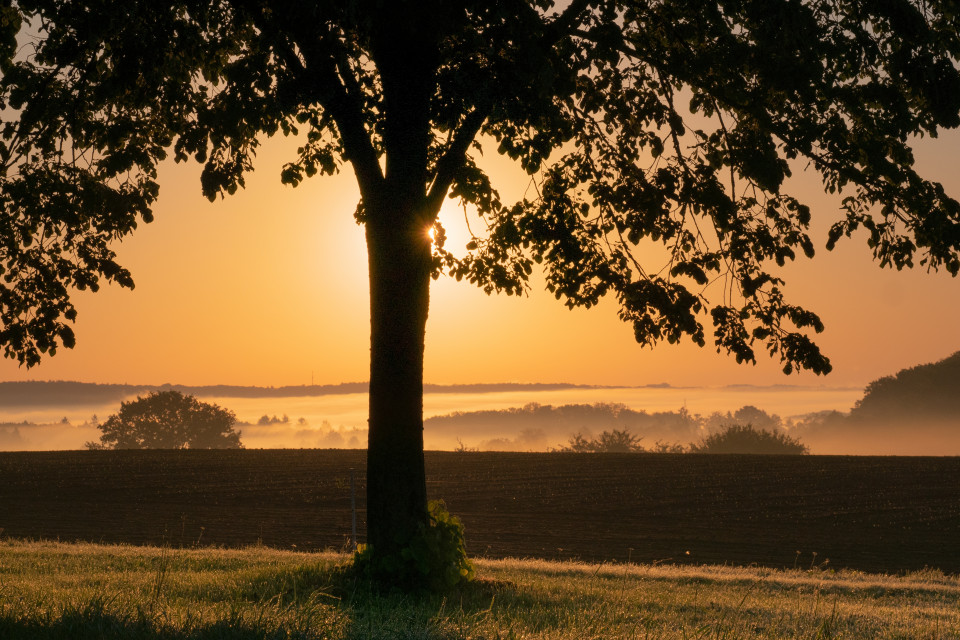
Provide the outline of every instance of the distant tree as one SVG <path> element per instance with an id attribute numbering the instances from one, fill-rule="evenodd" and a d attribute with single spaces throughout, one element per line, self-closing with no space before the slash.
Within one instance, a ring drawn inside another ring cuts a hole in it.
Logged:
<path id="1" fill-rule="evenodd" d="M 767 429 L 772 431 L 783 426 L 783 422 L 780 416 L 776 414 L 770 414 L 752 405 L 745 405 L 733 412 L 714 412 L 704 419 L 703 425 L 708 432 L 717 432 L 730 425 L 739 424 L 750 424 L 756 429 Z"/>
<path id="2" fill-rule="evenodd" d="M 709 435 L 698 444 L 691 443 L 689 449 L 691 453 L 736 454 L 809 454 L 808 448 L 799 441 L 778 430 L 768 431 L 764 429 L 758 430 L 748 424 L 746 425 L 730 425 L 723 431 Z"/>
<path id="3" fill-rule="evenodd" d="M 233 430 L 236 423 L 235 413 L 214 404 L 205 403 L 176 391 L 154 392 L 144 398 L 122 403 L 120 410 L 98 426 L 102 433 L 99 443 L 88 442 L 88 449 L 241 449 L 240 432 Z"/>
<path id="4" fill-rule="evenodd" d="M 568 446 L 559 448 L 559 452 L 608 452 L 621 453 L 640 452 L 645 450 L 640 444 L 641 438 L 632 434 L 628 430 L 616 430 L 602 432 L 599 437 L 593 440 L 588 440 L 580 434 L 575 434 L 569 441 Z"/>

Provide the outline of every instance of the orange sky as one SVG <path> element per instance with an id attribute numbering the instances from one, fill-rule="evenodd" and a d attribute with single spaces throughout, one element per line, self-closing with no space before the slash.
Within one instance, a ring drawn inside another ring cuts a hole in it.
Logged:
<path id="1" fill-rule="evenodd" d="M 117 247 L 121 263 L 132 270 L 137 286 L 133 292 L 110 286 L 95 294 L 77 294 L 77 345 L 27 371 L 10 360 L 0 361 L 0 380 L 56 379 L 139 384 L 227 384 L 277 386 L 366 380 L 368 364 L 368 316 L 366 260 L 362 229 L 352 221 L 358 193 L 349 170 L 333 178 L 311 178 L 295 189 L 279 184 L 279 168 L 291 155 L 296 143 L 281 137 L 266 141 L 245 191 L 211 205 L 200 195 L 199 166 L 164 164 L 155 223 L 143 226 Z M 440 383 L 565 381 L 575 383 L 636 385 L 665 382 L 676 385 L 775 384 L 858 386 L 904 367 L 935 360 L 960 350 L 955 318 L 960 314 L 960 281 L 942 273 L 880 271 L 862 240 L 844 242 L 832 254 L 823 249 L 826 227 L 838 216 L 836 202 L 824 196 L 814 175 L 796 177 L 792 189 L 814 208 L 816 258 L 795 263 L 786 270 L 788 299 L 819 312 L 828 330 L 817 340 L 834 364 L 834 373 L 823 379 L 810 374 L 783 376 L 777 363 L 762 359 L 757 366 L 741 365 L 707 347 L 661 345 L 653 350 L 635 345 L 630 327 L 617 319 L 614 300 L 595 309 L 569 311 L 539 286 L 527 298 L 489 297 L 468 284 L 444 278 L 434 284 L 427 332 L 426 381 Z M 923 141 L 918 155 L 921 174 L 942 181 L 956 198 L 960 193 L 954 150 L 960 148 L 960 135 L 952 133 L 935 141 Z M 499 158 L 489 160 L 497 185 L 505 199 L 521 196 L 529 182 Z M 453 249 L 466 243 L 462 211 L 450 200 L 442 214 Z"/>

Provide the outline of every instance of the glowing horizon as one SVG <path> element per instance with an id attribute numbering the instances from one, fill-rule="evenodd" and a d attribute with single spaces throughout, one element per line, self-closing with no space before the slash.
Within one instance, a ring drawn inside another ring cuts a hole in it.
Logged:
<path id="1" fill-rule="evenodd" d="M 210 205 L 200 194 L 198 165 L 165 163 L 160 172 L 161 191 L 153 224 L 145 225 L 117 247 L 120 263 L 132 270 L 137 286 L 133 292 L 107 286 L 98 293 L 75 293 L 79 317 L 75 327 L 78 345 L 28 370 L 5 358 L 0 366 L 0 380 L 72 380 L 103 383 L 276 386 L 360 381 L 368 379 L 369 330 L 366 257 L 363 229 L 351 217 L 359 196 L 349 165 L 336 177 L 307 179 L 297 190 L 280 185 L 279 170 L 296 141 L 278 138 L 266 141 L 244 191 Z M 645 349 L 633 342 L 632 329 L 617 318 L 615 300 L 604 301 L 597 309 L 569 311 L 546 292 L 536 278 L 528 297 L 488 296 L 474 286 L 444 277 L 433 283 L 426 341 L 425 382 L 441 384 L 496 382 L 560 382 L 633 386 L 666 382 L 673 385 L 782 384 L 860 386 L 902 368 L 939 360 L 960 349 L 953 320 L 960 312 L 960 282 L 944 273 L 880 270 L 860 237 L 842 241 L 833 253 L 823 249 L 828 225 L 837 218 L 837 199 L 823 195 L 816 176 L 806 172 L 792 179 L 787 188 L 813 208 L 812 235 L 818 250 L 814 260 L 800 259 L 784 268 L 787 298 L 820 314 L 827 330 L 815 339 L 834 364 L 834 372 L 823 379 L 808 373 L 786 377 L 777 363 L 758 350 L 758 366 L 737 365 L 731 357 L 691 343 Z M 950 155 L 960 136 L 952 131 L 941 139 L 920 141 L 917 153 L 920 174 L 944 183 L 948 193 L 960 198 L 960 182 L 953 174 Z M 487 165 L 505 201 L 522 197 L 530 181 L 504 158 L 488 153 Z M 441 213 L 449 248 L 458 252 L 469 238 L 463 210 L 449 199 Z"/>

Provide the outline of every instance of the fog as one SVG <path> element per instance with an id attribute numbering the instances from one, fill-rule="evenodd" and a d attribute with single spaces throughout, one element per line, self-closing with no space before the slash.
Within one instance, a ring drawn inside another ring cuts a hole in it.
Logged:
<path id="1" fill-rule="evenodd" d="M 739 416 L 759 428 L 778 427 L 799 438 L 816 454 L 960 455 L 960 429 L 951 420 L 899 422 L 891 425 L 854 424 L 845 416 L 863 395 L 863 389 L 775 386 L 765 387 L 682 388 L 668 387 L 620 388 L 582 388 L 539 391 L 509 391 L 489 393 L 428 393 L 424 395 L 426 448 L 448 450 L 462 448 L 486 450 L 543 451 L 564 445 L 576 433 L 592 438 L 605 430 L 625 428 L 642 437 L 642 445 L 650 447 L 659 441 L 689 444 L 724 423 L 738 421 L 736 412 L 747 405 L 777 421 L 765 424 L 763 416 L 755 413 Z M 199 397 L 236 412 L 245 448 L 365 448 L 367 397 L 365 393 L 280 397 Z M 96 424 L 119 409 L 119 400 L 97 404 L 0 407 L 0 449 L 11 451 L 81 449 L 86 442 L 100 439 Z M 619 410 L 590 409 L 599 404 Z"/>
<path id="2" fill-rule="evenodd" d="M 66 450 L 83 448 L 86 442 L 99 440 L 100 433 L 94 424 L 86 423 L 75 425 L 68 423 L 59 422 L 46 424 L 14 424 L 6 423 L 0 424 L 0 450 L 11 451 L 34 450 Z"/>
<path id="3" fill-rule="evenodd" d="M 914 456 L 960 456 L 960 417 L 927 416 L 920 413 L 909 418 L 888 420 L 878 419 L 864 421 L 853 418 L 847 414 L 832 414 L 825 420 L 814 420 L 812 424 L 799 423 L 788 430 L 790 434 L 798 438 L 810 448 L 811 453 L 826 455 L 891 455 Z"/>

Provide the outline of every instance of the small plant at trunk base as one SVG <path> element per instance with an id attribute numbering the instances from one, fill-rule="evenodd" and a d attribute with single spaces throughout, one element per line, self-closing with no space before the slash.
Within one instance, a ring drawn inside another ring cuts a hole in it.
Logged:
<path id="1" fill-rule="evenodd" d="M 447 512 L 443 500 L 428 502 L 428 523 L 421 526 L 417 534 L 396 554 L 385 556 L 378 553 L 375 557 L 371 545 L 359 545 L 353 561 L 357 570 L 378 582 L 403 589 L 426 589 L 439 592 L 448 590 L 461 583 L 471 581 L 475 574 L 474 565 L 467 556 L 464 540 L 464 529 L 461 520 Z"/>

